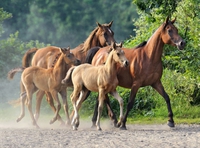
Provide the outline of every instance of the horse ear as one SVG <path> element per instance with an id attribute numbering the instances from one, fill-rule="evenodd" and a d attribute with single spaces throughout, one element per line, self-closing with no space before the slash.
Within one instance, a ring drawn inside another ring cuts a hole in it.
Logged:
<path id="1" fill-rule="evenodd" d="M 108 25 L 109 28 L 111 28 L 113 21 L 113 19 Z"/>
<path id="2" fill-rule="evenodd" d="M 64 49 L 63 48 L 59 48 L 61 53 L 64 53 Z"/>
<path id="3" fill-rule="evenodd" d="M 122 42 L 120 42 L 119 45 L 120 48 L 122 48 Z"/>
<path id="4" fill-rule="evenodd" d="M 111 44 L 112 49 L 114 49 L 115 51 L 116 47 L 116 43 L 112 41 Z"/>
<path id="5" fill-rule="evenodd" d="M 70 50 L 70 49 L 69 45 L 66 49 L 66 50 Z"/>
<path id="6" fill-rule="evenodd" d="M 173 25 L 176 20 L 176 17 L 171 21 L 171 22 Z"/>
<path id="7" fill-rule="evenodd" d="M 102 26 L 100 23 L 96 22 L 99 27 L 103 27 Z"/>
<path id="8" fill-rule="evenodd" d="M 169 18 L 169 16 L 168 16 L 165 21 L 166 24 L 168 24 Z"/>

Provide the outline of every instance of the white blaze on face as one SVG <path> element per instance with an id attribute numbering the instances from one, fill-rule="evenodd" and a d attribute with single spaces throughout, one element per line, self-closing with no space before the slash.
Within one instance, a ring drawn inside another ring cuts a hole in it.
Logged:
<path id="1" fill-rule="evenodd" d="M 109 28 L 108 30 L 112 35 L 112 32 Z"/>

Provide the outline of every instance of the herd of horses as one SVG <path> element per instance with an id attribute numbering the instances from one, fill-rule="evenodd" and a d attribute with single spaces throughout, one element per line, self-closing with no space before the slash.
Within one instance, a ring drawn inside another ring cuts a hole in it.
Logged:
<path id="1" fill-rule="evenodd" d="M 51 124 L 58 120 L 63 124 L 69 125 L 71 123 L 73 129 L 77 130 L 79 123 L 79 116 L 78 112 L 82 104 L 87 98 L 91 92 L 98 92 L 94 114 L 92 119 L 93 125 L 97 127 L 98 130 L 101 130 L 100 121 L 103 105 L 105 103 L 108 110 L 108 114 L 116 127 L 120 127 L 122 129 L 126 129 L 126 123 L 128 115 L 133 106 L 137 91 L 140 87 L 151 86 L 165 99 L 168 111 L 168 126 L 173 127 L 175 126 L 172 110 L 169 97 L 164 88 L 161 81 L 162 73 L 162 63 L 161 59 L 164 45 L 167 44 L 174 46 L 181 50 L 185 47 L 185 42 L 178 33 L 178 29 L 174 25 L 175 20 L 170 20 L 168 16 L 165 21 L 161 25 L 148 40 L 133 48 L 123 48 L 121 43 L 117 44 L 114 38 L 114 33 L 111 29 L 112 21 L 108 24 L 101 24 L 97 23 L 97 27 L 93 30 L 87 39 L 81 44 L 74 49 L 56 47 L 54 46 L 50 46 L 39 49 L 35 48 L 28 50 L 24 55 L 22 61 L 22 67 L 16 68 L 8 72 L 8 78 L 12 79 L 16 72 L 22 72 L 21 79 L 21 92 L 20 96 L 21 108 L 21 113 L 17 120 L 18 123 L 25 115 L 25 103 L 26 103 L 33 123 L 38 129 L 39 127 L 37 121 L 39 117 L 42 98 L 46 93 L 46 99 L 55 113 L 54 118 L 49 122 Z M 116 91 L 116 86 L 119 86 L 130 89 L 130 97 L 127 105 L 125 115 L 123 112 L 123 100 Z M 109 100 L 108 93 L 118 100 L 120 108 L 119 122 L 117 119 L 113 111 Z M 70 97 L 73 105 L 73 110 L 70 116 L 68 112 L 67 93 L 67 87 L 73 87 L 73 91 Z M 66 116 L 66 122 L 60 117 L 59 112 L 61 105 L 58 97 L 58 93 L 61 95 Z M 33 116 L 32 107 L 32 96 L 36 91 L 36 108 L 35 113 Z M 56 106 L 54 106 L 54 101 L 56 101 Z"/>

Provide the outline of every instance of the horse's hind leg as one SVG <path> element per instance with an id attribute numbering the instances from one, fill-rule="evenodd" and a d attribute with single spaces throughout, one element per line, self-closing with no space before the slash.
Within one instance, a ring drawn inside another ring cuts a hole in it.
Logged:
<path id="1" fill-rule="evenodd" d="M 19 117 L 18 117 L 16 121 L 19 122 L 25 115 L 25 106 L 26 96 L 27 98 L 26 92 L 24 92 L 20 94 L 21 108 L 21 113 Z"/>
<path id="2" fill-rule="evenodd" d="M 55 108 L 53 99 L 50 93 L 48 92 L 46 92 L 46 99 L 49 104 L 54 112 L 55 114 L 56 112 L 56 108 Z M 60 115 L 58 113 L 57 118 L 57 120 L 61 122 L 61 126 L 65 124 Z"/>
<path id="3" fill-rule="evenodd" d="M 52 124 L 57 120 L 59 112 L 61 108 L 61 104 L 59 99 L 58 96 L 58 92 L 56 90 L 52 90 L 51 93 L 52 97 L 53 97 L 57 104 L 57 106 L 55 114 L 53 118 L 50 122 L 50 124 Z"/>
<path id="4" fill-rule="evenodd" d="M 64 111 L 65 111 L 66 119 L 67 119 L 66 124 L 69 125 L 70 125 L 70 121 L 68 109 L 68 104 L 66 94 L 67 92 L 65 87 L 60 93 L 60 94 L 62 98 Z"/>

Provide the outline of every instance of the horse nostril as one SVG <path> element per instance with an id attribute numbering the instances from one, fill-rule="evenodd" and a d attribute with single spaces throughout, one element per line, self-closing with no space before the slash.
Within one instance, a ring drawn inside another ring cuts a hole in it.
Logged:
<path id="1" fill-rule="evenodd" d="M 185 41 L 184 40 L 180 42 L 180 46 L 185 46 Z"/>

